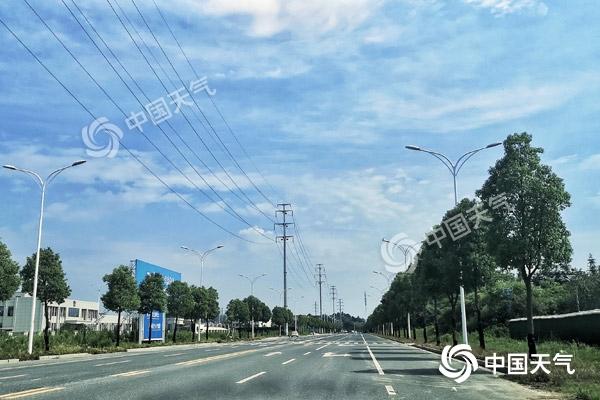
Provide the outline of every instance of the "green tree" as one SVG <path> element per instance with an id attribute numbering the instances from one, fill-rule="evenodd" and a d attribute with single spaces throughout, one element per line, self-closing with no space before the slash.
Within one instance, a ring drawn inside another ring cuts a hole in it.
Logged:
<path id="1" fill-rule="evenodd" d="M 58 253 L 54 253 L 52 249 L 49 247 L 40 251 L 40 258 L 38 276 L 37 297 L 44 307 L 45 320 L 44 337 L 45 351 L 49 351 L 49 333 L 50 325 L 49 304 L 53 302 L 62 303 L 72 293 L 66 279 L 62 266 L 62 262 Z M 21 271 L 22 285 L 23 290 L 32 295 L 34 281 L 36 253 L 26 259 L 26 263 Z"/>
<path id="2" fill-rule="evenodd" d="M 203 306 L 204 316 L 206 322 L 206 326 L 205 337 L 208 342 L 209 336 L 209 321 L 215 319 L 219 314 L 219 310 L 218 293 L 216 289 L 212 287 L 205 290 L 202 299 Z"/>
<path id="3" fill-rule="evenodd" d="M 138 309 L 140 305 L 140 299 L 138 294 L 136 282 L 130 267 L 121 265 L 113 269 L 112 273 L 104 275 L 103 280 L 108 285 L 108 290 L 101 298 L 105 308 L 117 313 L 116 344 L 117 348 L 120 344 L 121 322 L 121 316 L 123 311 L 128 312 L 134 311 Z"/>
<path id="4" fill-rule="evenodd" d="M 588 257 L 588 268 L 589 272 L 593 275 L 596 275 L 598 272 L 596 261 L 592 254 L 590 253 Z"/>
<path id="5" fill-rule="evenodd" d="M 175 318 L 172 339 L 175 343 L 177 339 L 177 334 L 178 320 L 180 316 L 187 316 L 194 305 L 194 298 L 190 288 L 186 282 L 174 281 L 168 285 L 166 290 L 167 300 L 167 310 L 169 314 Z"/>
<path id="6" fill-rule="evenodd" d="M 282 326 L 284 326 L 286 322 L 289 323 L 293 321 L 293 315 L 290 310 L 279 306 L 275 306 L 272 311 L 272 323 L 278 326 L 281 335 Z"/>
<path id="7" fill-rule="evenodd" d="M 247 296 L 243 301 L 247 304 L 250 314 L 251 323 L 253 324 L 257 321 L 261 321 L 266 322 L 270 319 L 271 314 L 270 310 L 266 304 L 261 301 L 261 300 L 254 296 Z M 268 310 L 268 319 L 266 315 L 265 315 Z"/>
<path id="8" fill-rule="evenodd" d="M 19 267 L 18 263 L 12 260 L 12 256 L 10 251 L 4 243 L 0 241 L 0 302 L 10 299 L 19 287 L 20 284 Z"/>
<path id="9" fill-rule="evenodd" d="M 250 317 L 250 313 L 248 307 L 246 303 L 239 299 L 232 299 L 227 306 L 226 313 L 228 320 L 238 325 L 238 329 L 242 325 L 247 323 Z M 241 337 L 241 330 L 237 330 L 240 337 Z"/>
<path id="10" fill-rule="evenodd" d="M 140 301 L 140 305 L 138 309 L 140 314 L 149 314 L 148 337 L 148 343 L 151 343 L 152 321 L 153 317 L 152 313 L 155 311 L 160 312 L 164 312 L 166 307 L 166 296 L 164 288 L 165 285 L 164 278 L 160 273 L 149 273 L 140 284 L 138 290 Z"/>
<path id="11" fill-rule="evenodd" d="M 570 196 L 565 189 L 563 181 L 554 173 L 550 167 L 542 164 L 540 156 L 543 152 L 543 148 L 531 147 L 532 137 L 526 133 L 510 135 L 504 142 L 505 155 L 489 170 L 490 175 L 477 195 L 484 201 L 490 203 L 493 223 L 489 224 L 488 239 L 490 252 L 494 255 L 499 266 L 506 269 L 517 270 L 526 287 L 527 303 L 528 348 L 531 355 L 536 353 L 535 335 L 533 319 L 533 280 L 536 274 L 544 275 L 560 269 L 566 269 L 571 258 L 572 250 L 569 239 L 570 234 L 562 220 L 561 212 L 570 205 Z"/>

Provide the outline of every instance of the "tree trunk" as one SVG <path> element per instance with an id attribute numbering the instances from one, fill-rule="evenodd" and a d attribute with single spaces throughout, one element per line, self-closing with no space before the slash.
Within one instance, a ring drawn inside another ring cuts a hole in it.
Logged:
<path id="1" fill-rule="evenodd" d="M 153 314 L 154 313 L 150 312 L 149 317 L 148 338 L 148 342 L 150 345 L 151 341 L 152 325 Z"/>
<path id="2" fill-rule="evenodd" d="M 173 338 L 172 336 L 173 343 L 176 343 L 176 339 L 177 329 L 178 316 L 175 316 L 175 320 L 173 332 Z"/>
<path id="3" fill-rule="evenodd" d="M 190 322 L 190 327 L 192 334 L 192 342 L 196 341 L 195 340 L 195 329 L 196 323 L 194 319 L 191 319 Z"/>
<path id="4" fill-rule="evenodd" d="M 50 321 L 48 311 L 48 304 L 45 300 L 44 305 L 45 322 L 44 335 L 45 351 L 48 352 L 49 350 L 49 335 Z"/>
<path id="5" fill-rule="evenodd" d="M 485 349 L 485 342 L 484 331 L 481 316 L 481 311 L 479 301 L 478 287 L 475 284 L 474 291 L 474 299 L 476 311 L 477 323 L 477 327 L 479 339 L 479 345 L 481 349 Z"/>
<path id="6" fill-rule="evenodd" d="M 120 343 L 120 339 L 121 323 L 121 310 L 119 310 L 118 313 L 117 325 L 116 338 L 116 347 L 119 347 Z"/>
<path id="7" fill-rule="evenodd" d="M 437 298 L 433 298 L 434 304 L 434 328 L 436 341 L 436 345 L 440 347 L 439 323 L 438 325 L 438 315 Z"/>
<path id="8" fill-rule="evenodd" d="M 205 336 L 206 338 L 207 343 L 209 339 L 209 328 L 208 313 L 206 316 L 206 334 Z"/>
<path id="9" fill-rule="evenodd" d="M 524 279 L 526 287 L 527 314 L 527 319 L 528 335 L 527 333 L 528 351 L 530 356 L 537 353 L 535 338 L 535 334 L 533 316 L 533 297 L 532 288 L 531 277 L 524 276 Z"/>
<path id="10" fill-rule="evenodd" d="M 413 325 L 412 328 L 413 336 L 412 334 L 412 338 L 415 342 L 416 340 L 416 326 Z"/>

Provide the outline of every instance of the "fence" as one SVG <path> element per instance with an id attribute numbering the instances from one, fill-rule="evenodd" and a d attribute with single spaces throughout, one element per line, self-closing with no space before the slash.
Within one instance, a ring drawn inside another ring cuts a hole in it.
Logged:
<path id="1" fill-rule="evenodd" d="M 540 316 L 534 316 L 534 329 L 537 339 L 575 341 L 589 344 L 600 345 L 600 309 L 572 313 L 558 315 Z M 527 335 L 527 318 L 509 319 L 509 330 L 511 338 L 518 339 L 524 339 Z"/>

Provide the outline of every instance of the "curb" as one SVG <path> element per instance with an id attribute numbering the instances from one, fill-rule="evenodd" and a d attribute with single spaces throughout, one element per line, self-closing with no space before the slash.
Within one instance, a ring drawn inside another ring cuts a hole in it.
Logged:
<path id="1" fill-rule="evenodd" d="M 41 356 L 40 355 L 39 360 L 45 360 L 64 359 L 69 359 L 73 358 L 88 357 L 92 355 L 89 353 L 73 353 L 71 354 L 53 355 Z"/>
<path id="2" fill-rule="evenodd" d="M 2 359 L 1 361 L 0 359 L 0 364 L 9 364 L 18 363 L 19 361 L 19 359 Z"/>

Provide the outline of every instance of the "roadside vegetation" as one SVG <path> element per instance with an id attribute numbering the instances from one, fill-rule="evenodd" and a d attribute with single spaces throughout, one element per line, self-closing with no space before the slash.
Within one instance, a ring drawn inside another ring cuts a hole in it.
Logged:
<path id="1" fill-rule="evenodd" d="M 394 337 L 408 338 L 408 314 L 411 318 L 411 337 L 419 342 L 438 347 L 459 344 L 460 340 L 460 305 L 459 286 L 466 290 L 467 324 L 470 330 L 470 342 L 474 353 L 484 356 L 495 353 L 573 354 L 572 364 L 576 371 L 573 376 L 558 371 L 548 375 L 541 371 L 531 375 L 509 377 L 519 382 L 566 393 L 577 399 L 600 399 L 600 335 L 585 335 L 593 339 L 585 342 L 578 337 L 561 337 L 562 341 L 552 341 L 545 332 L 536 332 L 533 316 L 561 314 L 600 308 L 600 274 L 594 257 L 590 253 L 586 265 L 572 265 L 571 256 L 570 234 L 562 218 L 563 211 L 570 206 L 570 198 L 562 179 L 540 160 L 544 149 L 534 147 L 530 134 L 511 134 L 504 142 L 505 155 L 489 170 L 489 176 L 474 199 L 463 199 L 454 207 L 446 212 L 422 244 L 413 261 L 414 273 L 397 275 L 366 323 L 366 330 L 389 336 L 394 326 Z M 522 334 L 509 336 L 509 319 L 526 318 L 526 327 Z M 582 326 L 580 330 L 598 330 L 598 326 Z M 466 228 L 468 232 L 456 232 L 456 228 Z"/>

